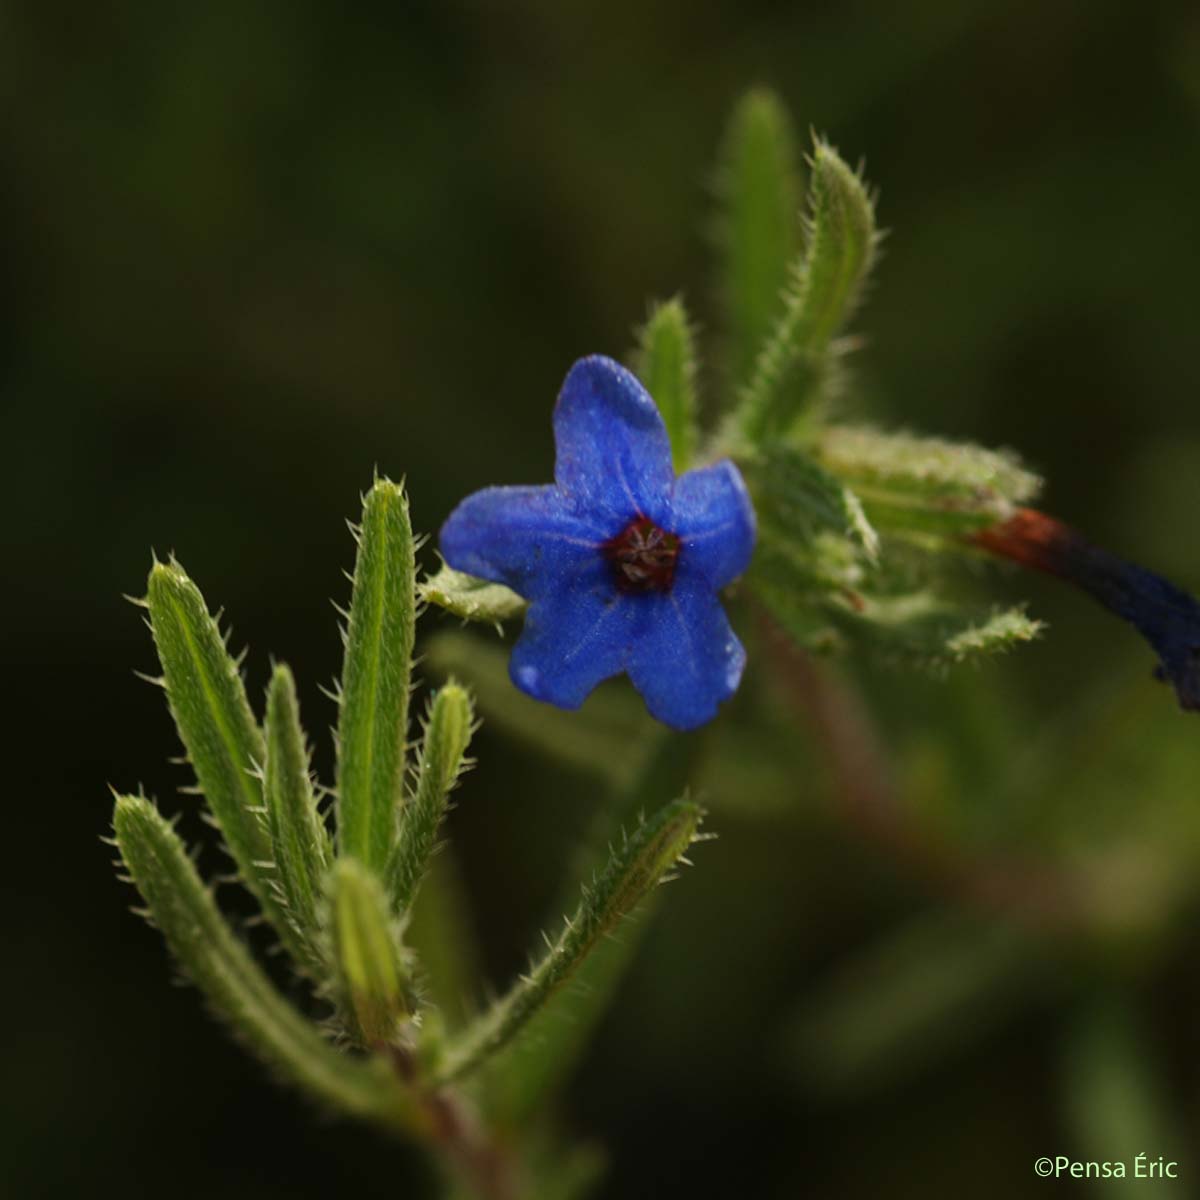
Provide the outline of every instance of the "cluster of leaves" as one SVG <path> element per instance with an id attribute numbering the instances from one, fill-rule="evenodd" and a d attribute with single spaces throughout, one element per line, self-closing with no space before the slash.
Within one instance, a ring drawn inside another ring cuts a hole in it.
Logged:
<path id="1" fill-rule="evenodd" d="M 409 744 L 412 652 L 418 604 L 414 537 L 402 488 L 379 479 L 366 497 L 344 633 L 345 653 L 338 698 L 336 787 L 327 793 L 313 779 L 292 676 L 284 664 L 273 668 L 261 728 L 248 701 L 239 667 L 199 591 L 176 561 L 153 564 L 144 603 L 162 669 L 160 679 L 196 781 L 241 882 L 253 896 L 297 977 L 282 991 L 223 915 L 177 832 L 147 798 L 117 795 L 113 838 L 124 867 L 182 968 L 233 1032 L 273 1070 L 326 1106 L 427 1144 L 469 1196 L 578 1195 L 595 1175 L 594 1155 L 550 1153 L 541 1125 L 529 1119 L 572 1061 L 570 1051 L 608 996 L 633 939 L 626 936 L 614 952 L 607 937 L 671 873 L 697 835 L 701 811 L 686 799 L 665 806 L 618 833 L 563 911 L 574 912 L 508 992 L 476 1011 L 477 984 L 462 967 L 464 938 L 437 870 L 426 879 L 452 790 L 465 766 L 475 718 L 470 694 L 451 680 L 432 694 L 417 745 Z M 582 998 L 563 986 L 583 971 L 591 987 Z M 309 997 L 298 1006 L 290 997 L 304 981 Z M 564 1035 L 563 1007 L 575 1018 Z"/>
<path id="2" fill-rule="evenodd" d="M 701 404 L 699 357 L 694 325 L 681 296 L 656 305 L 639 333 L 633 366 L 660 408 L 671 437 L 676 470 L 683 472 L 697 460 L 729 455 L 738 462 L 751 490 L 759 520 L 759 546 L 744 585 L 795 642 L 812 651 L 853 644 L 898 661 L 940 667 L 1002 650 L 1035 636 L 1039 627 L 1019 610 L 976 612 L 934 586 L 947 560 L 964 558 L 969 533 L 1004 519 L 1037 492 L 1040 481 L 1009 453 L 838 422 L 839 403 L 848 385 L 847 356 L 856 343 L 844 332 L 863 294 L 879 245 L 873 198 L 863 180 L 826 141 L 816 138 L 802 170 L 787 114 L 772 93 L 754 90 L 737 107 L 725 139 L 717 178 L 720 287 L 724 324 L 722 393 L 716 405 Z M 497 623 L 521 613 L 521 601 L 510 592 L 446 569 L 428 584 L 426 598 L 463 618 Z M 717 429 L 706 438 L 700 427 L 701 408 L 717 413 Z"/>

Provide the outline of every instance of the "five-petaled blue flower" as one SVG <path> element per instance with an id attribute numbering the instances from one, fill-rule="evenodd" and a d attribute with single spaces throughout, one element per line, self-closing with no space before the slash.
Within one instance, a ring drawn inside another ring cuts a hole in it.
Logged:
<path id="1" fill-rule="evenodd" d="M 486 488 L 460 502 L 441 530 L 440 549 L 450 567 L 508 586 L 529 601 L 524 630 L 510 656 L 510 675 L 521 691 L 562 708 L 577 708 L 600 681 L 626 671 L 654 717 L 675 729 L 692 729 L 708 721 L 739 685 L 746 653 L 729 624 L 716 593 L 747 568 L 755 540 L 755 517 L 740 471 L 728 460 L 675 477 L 667 432 L 657 406 L 633 374 L 604 356 L 579 360 L 569 372 L 553 413 L 556 453 L 554 485 Z"/>

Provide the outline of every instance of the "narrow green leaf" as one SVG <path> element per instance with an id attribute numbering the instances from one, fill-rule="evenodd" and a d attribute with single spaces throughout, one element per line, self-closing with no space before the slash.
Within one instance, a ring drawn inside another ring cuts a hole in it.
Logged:
<path id="1" fill-rule="evenodd" d="M 722 253 L 722 290 L 729 340 L 730 371 L 735 388 L 745 385 L 782 309 L 782 297 L 797 246 L 800 222 L 799 178 L 790 119 L 780 100 L 767 89 L 748 91 L 734 111 L 722 145 L 717 176 L 718 240 Z"/>
<path id="2" fill-rule="evenodd" d="M 528 603 L 516 593 L 503 585 L 490 582 L 453 569 L 443 564 L 438 572 L 422 581 L 417 588 L 422 601 L 433 604 L 463 619 L 496 625 L 523 615 Z"/>
<path id="3" fill-rule="evenodd" d="M 509 1052 L 493 1060 L 487 1090 L 490 1112 L 511 1127 L 520 1129 L 566 1079 L 586 1049 L 591 1034 L 611 1002 L 640 945 L 656 900 L 652 894 L 622 926 L 619 936 L 601 939 L 582 964 L 570 985 L 559 990 L 542 1005 Z M 553 913 L 568 911 L 582 885 L 606 865 L 614 837 L 619 838 L 625 821 L 634 822 L 665 795 L 677 795 L 687 791 L 710 734 L 680 735 L 654 729 L 651 735 L 652 746 L 632 783 L 618 790 L 598 812 L 594 829 Z"/>
<path id="4" fill-rule="evenodd" d="M 1014 506 L 1031 500 L 1039 490 L 1042 482 L 1011 453 L 903 433 L 886 433 L 866 427 L 836 426 L 823 430 L 813 449 L 818 459 L 827 469 L 853 486 L 874 518 L 889 529 L 950 534 L 965 532 L 1008 518 Z"/>
<path id="5" fill-rule="evenodd" d="M 696 384 L 697 363 L 694 334 L 682 298 L 677 297 L 654 307 L 646 323 L 640 330 L 636 372 L 661 411 L 670 439 L 675 471 L 680 474 L 690 468 L 698 438 Z"/>
<path id="6" fill-rule="evenodd" d="M 368 868 L 352 859 L 339 859 L 331 875 L 329 927 L 341 1009 L 348 1018 L 358 1043 L 372 1047 L 396 1044 L 415 1007 L 410 980 L 410 970 L 381 883 Z"/>
<path id="7" fill-rule="evenodd" d="M 148 578 L 147 605 L 170 708 L 198 782 L 245 884 L 251 889 L 293 956 L 303 961 L 302 946 L 277 891 L 271 842 L 264 816 L 264 795 L 258 775 L 266 756 L 265 742 L 253 715 L 237 665 L 228 652 L 215 619 L 209 613 L 201 593 L 177 562 L 154 563 Z"/>
<path id="8" fill-rule="evenodd" d="M 435 848 L 438 829 L 447 809 L 449 795 L 465 765 L 465 756 L 472 732 L 473 713 L 470 695 L 461 687 L 451 681 L 439 690 L 431 704 L 416 770 L 416 782 L 403 813 L 398 841 L 388 871 L 389 889 L 394 911 L 403 915 L 411 908 L 419 885 Z"/>
<path id="9" fill-rule="evenodd" d="M 470 683 L 478 707 L 489 728 L 513 737 L 562 763 L 627 783 L 639 769 L 638 750 L 647 721 L 642 707 L 630 693 L 603 687 L 588 698 L 580 712 L 559 711 L 526 697 L 513 687 L 508 672 L 509 647 L 463 632 L 445 632 L 423 642 L 423 665 L 432 675 L 443 678 L 456 674 Z"/>
<path id="10" fill-rule="evenodd" d="M 1030 619 L 1019 607 L 996 611 L 985 618 L 976 618 L 944 639 L 945 654 L 954 662 L 959 663 L 1008 650 L 1019 644 L 1036 639 L 1042 631 L 1043 623 Z"/>
<path id="11" fill-rule="evenodd" d="M 115 800 L 114 827 L 119 851 L 132 879 L 148 905 L 148 915 L 163 934 L 184 971 L 201 990 L 213 1010 L 258 1057 L 288 1081 L 338 1112 L 367 1119 L 390 1129 L 424 1134 L 428 1122 L 384 1060 L 353 1060 L 337 1052 L 310 1023 L 279 994 L 220 914 L 178 836 L 152 805 L 140 797 L 121 796 Z"/>
<path id="12" fill-rule="evenodd" d="M 546 1001 L 574 976 L 591 951 L 673 870 L 695 838 L 702 814 L 697 804 L 679 800 L 643 822 L 610 856 L 606 869 L 585 892 L 581 903 L 545 956 L 500 999 L 470 1025 L 448 1048 L 439 1079 L 445 1083 L 469 1074 L 516 1037 Z"/>
<path id="13" fill-rule="evenodd" d="M 873 200 L 860 176 L 843 161 L 834 147 L 819 137 L 815 142 L 811 163 L 809 230 L 805 258 L 804 298 L 796 329 L 800 346 L 809 350 L 828 344 L 854 310 L 871 266 L 877 246 Z"/>
<path id="14" fill-rule="evenodd" d="M 406 498 L 401 486 L 383 478 L 376 481 L 365 500 L 347 626 L 338 733 L 338 853 L 353 856 L 382 872 L 395 845 L 398 810 L 402 797 L 412 652 L 416 612 L 414 543 Z"/>
<path id="15" fill-rule="evenodd" d="M 315 800 L 309 769 L 309 757 L 300 720 L 294 680 L 288 667 L 281 664 L 275 668 L 267 694 L 266 727 L 267 750 L 264 779 L 268 825 L 281 895 L 305 956 L 304 963 L 316 974 L 323 968 L 320 932 L 320 908 L 324 894 L 325 876 L 333 856 L 329 834 Z"/>
<path id="16" fill-rule="evenodd" d="M 985 614 L 959 608 L 929 593 L 919 592 L 905 596 L 885 597 L 861 596 L 859 604 L 836 612 L 838 627 L 879 656 L 898 663 L 934 668 L 952 666 L 1003 652 L 1039 637 L 1043 624 L 1027 617 L 1019 607 Z"/>
<path id="17" fill-rule="evenodd" d="M 743 436 L 753 444 L 762 445 L 792 426 L 799 415 L 811 407 L 831 377 L 835 361 L 833 340 L 853 311 L 873 262 L 877 241 L 873 203 L 861 178 L 844 163 L 832 146 L 818 138 L 812 154 L 805 253 L 794 270 L 781 315 L 758 356 L 740 403 L 739 420 Z"/>

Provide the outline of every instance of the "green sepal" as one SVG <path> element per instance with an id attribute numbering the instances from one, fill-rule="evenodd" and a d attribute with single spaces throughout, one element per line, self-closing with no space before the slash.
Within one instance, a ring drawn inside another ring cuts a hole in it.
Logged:
<path id="1" fill-rule="evenodd" d="M 1009 452 L 903 433 L 887 433 L 867 427 L 835 426 L 822 431 L 811 449 L 822 465 L 855 489 L 873 519 L 882 527 L 899 532 L 932 533 L 948 536 L 971 531 L 1008 518 L 1014 506 L 1030 501 L 1040 489 L 1041 480 Z"/>
<path id="2" fill-rule="evenodd" d="M 639 331 L 639 347 L 635 371 L 657 405 L 667 428 L 676 474 L 690 469 L 698 439 L 696 381 L 697 365 L 694 333 L 682 297 L 677 297 L 654 306 L 646 323 Z"/>
<path id="3" fill-rule="evenodd" d="M 437 833 L 448 806 L 449 796 L 466 764 L 466 752 L 473 730 L 473 710 L 470 696 L 465 689 L 450 681 L 439 690 L 431 702 L 416 767 L 416 780 L 403 812 L 398 840 L 387 874 L 392 907 L 397 914 L 406 914 L 411 907 L 436 845 Z"/>
<path id="4" fill-rule="evenodd" d="M 163 673 L 162 681 L 174 720 L 200 788 L 244 882 L 258 900 L 272 924 L 295 958 L 303 960 L 301 941 L 276 888 L 272 847 L 265 818 L 263 789 L 259 775 L 266 756 L 265 741 L 252 712 L 238 667 L 199 590 L 174 559 L 168 563 L 155 562 L 149 574 L 146 603 L 152 632 Z"/>
<path id="5" fill-rule="evenodd" d="M 736 390 L 749 381 L 758 357 L 778 319 L 789 269 L 796 252 L 800 227 L 800 185 L 791 120 L 783 104 L 773 92 L 760 88 L 747 92 L 733 112 L 721 147 L 716 184 L 718 207 L 716 237 L 721 256 L 721 292 L 729 341 L 728 352 L 731 381 Z"/>
<path id="6" fill-rule="evenodd" d="M 367 867 L 353 859 L 339 859 L 330 876 L 328 927 L 331 958 L 336 976 L 339 1007 L 357 1043 L 370 1047 L 398 1045 L 416 1007 L 411 980 L 411 970 L 381 882 Z"/>
<path id="7" fill-rule="evenodd" d="M 523 615 L 528 603 L 515 592 L 501 584 L 493 583 L 453 569 L 444 564 L 438 572 L 422 581 L 417 588 L 421 600 L 441 608 L 462 619 L 496 625 Z"/>
<path id="8" fill-rule="evenodd" d="M 833 378 L 836 357 L 834 339 L 855 309 L 874 259 L 877 243 L 873 201 L 860 176 L 845 164 L 831 145 L 817 138 L 811 157 L 805 251 L 793 269 L 782 313 L 761 350 L 740 401 L 738 419 L 741 435 L 752 444 L 762 445 L 789 429 L 801 414 L 812 409 Z"/>
<path id="9" fill-rule="evenodd" d="M 346 633 L 338 731 L 337 793 L 338 854 L 353 856 L 382 872 L 394 849 L 404 778 L 412 653 L 417 606 L 415 591 L 415 550 L 407 501 L 401 485 L 379 478 L 365 497 Z"/>
<path id="10" fill-rule="evenodd" d="M 776 608 L 779 604 L 791 609 L 830 604 L 855 607 L 860 604 L 860 592 L 868 577 L 861 553 L 848 539 L 830 532 L 817 533 L 807 546 L 801 547 L 791 540 L 780 536 L 769 526 L 763 526 L 751 571 L 746 576 L 746 585 Z"/>
<path id="11" fill-rule="evenodd" d="M 696 837 L 703 811 L 694 803 L 678 800 L 642 822 L 612 852 L 605 869 L 584 892 L 581 903 L 547 953 L 497 1001 L 463 1030 L 448 1046 L 437 1080 L 444 1083 L 467 1076 L 512 1042 L 551 997 L 573 977 L 591 953 L 678 864 Z"/>
<path id="12" fill-rule="evenodd" d="M 808 550 L 821 533 L 834 533 L 854 543 L 868 562 L 876 562 L 879 554 L 879 539 L 854 492 L 802 450 L 786 444 L 777 444 L 744 461 L 742 466 L 755 501 L 755 509 L 761 525 L 767 527 L 769 536 L 800 551 Z"/>
<path id="13" fill-rule="evenodd" d="M 428 1136 L 428 1118 L 383 1059 L 356 1060 L 339 1053 L 277 990 L 224 920 L 176 833 L 150 802 L 140 797 L 117 796 L 114 815 L 115 841 L 131 879 L 148 905 L 148 917 L 162 933 L 185 974 L 198 986 L 214 1012 L 257 1057 L 282 1077 L 334 1111 L 364 1118 L 392 1130 Z"/>
<path id="14" fill-rule="evenodd" d="M 769 541 L 761 545 L 747 583 L 784 630 L 803 648 L 822 653 L 852 645 L 883 660 L 902 665 L 939 669 L 990 656 L 1036 638 L 1044 627 L 1017 608 L 982 613 L 954 604 L 927 590 L 887 593 L 867 587 L 885 581 L 867 578 L 850 558 L 837 570 L 838 543 L 817 542 L 818 553 L 802 557 Z"/>
<path id="15" fill-rule="evenodd" d="M 320 910 L 324 895 L 325 877 L 332 860 L 332 843 L 313 791 L 307 746 L 301 725 L 294 680 L 286 664 L 274 668 L 267 695 L 266 718 L 267 753 L 263 779 L 269 832 L 277 875 L 277 886 L 304 955 L 303 963 L 312 973 L 319 974 L 324 968 L 321 940 Z"/>

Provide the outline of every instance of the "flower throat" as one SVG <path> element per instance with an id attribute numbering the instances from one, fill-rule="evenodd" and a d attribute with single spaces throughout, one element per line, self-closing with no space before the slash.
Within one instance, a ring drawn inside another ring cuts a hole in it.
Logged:
<path id="1" fill-rule="evenodd" d="M 647 517 L 640 516 L 614 537 L 603 543 L 602 552 L 612 567 L 616 583 L 620 590 L 633 593 L 669 590 L 672 586 L 681 544 L 678 536 L 662 529 Z"/>

